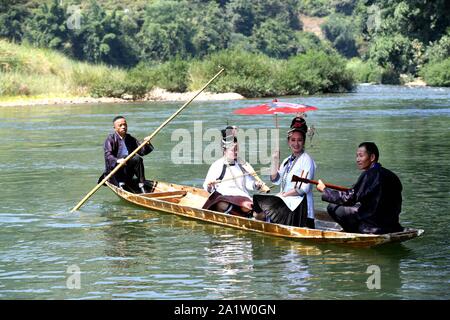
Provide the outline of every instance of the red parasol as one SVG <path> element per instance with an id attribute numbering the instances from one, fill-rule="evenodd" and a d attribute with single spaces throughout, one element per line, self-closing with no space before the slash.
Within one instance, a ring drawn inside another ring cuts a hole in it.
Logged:
<path id="1" fill-rule="evenodd" d="M 303 113 L 309 111 L 319 110 L 317 109 L 319 108 L 302 104 L 298 104 L 283 102 L 274 101 L 269 104 L 262 104 L 250 107 L 235 110 L 233 113 L 235 114 L 246 115 L 274 114 Z"/>
<path id="2" fill-rule="evenodd" d="M 281 102 L 276 99 L 275 98 L 272 102 L 244 108 L 234 110 L 233 114 L 246 115 L 252 115 L 275 114 L 275 117 L 279 114 L 286 114 L 295 113 L 300 114 L 309 111 L 319 110 L 317 107 L 301 104 L 290 103 L 286 102 Z M 276 120 L 276 127 L 278 127 L 278 122 L 276 117 L 275 122 Z"/>

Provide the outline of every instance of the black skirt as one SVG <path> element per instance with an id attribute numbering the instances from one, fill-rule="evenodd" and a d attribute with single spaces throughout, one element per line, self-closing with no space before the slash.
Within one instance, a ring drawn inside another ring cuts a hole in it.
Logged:
<path id="1" fill-rule="evenodd" d="M 307 202 L 306 195 L 303 200 L 295 210 L 291 211 L 280 197 L 272 195 L 263 195 L 255 194 L 253 197 L 253 210 L 256 212 L 264 212 L 266 216 L 270 218 L 270 222 L 286 225 L 294 226 L 299 227 L 306 227 L 307 219 Z"/>

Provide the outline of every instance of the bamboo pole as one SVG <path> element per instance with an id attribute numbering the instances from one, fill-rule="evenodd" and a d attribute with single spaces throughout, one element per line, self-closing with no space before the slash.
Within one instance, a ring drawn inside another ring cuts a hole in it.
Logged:
<path id="1" fill-rule="evenodd" d="M 256 173 L 246 173 L 238 175 L 237 176 L 215 181 L 214 184 L 220 184 L 220 183 L 229 181 L 234 180 L 238 178 L 244 177 L 247 176 L 256 176 Z"/>
<path id="2" fill-rule="evenodd" d="M 224 70 L 223 67 L 219 72 L 204 85 L 197 93 L 178 110 L 158 127 L 153 133 L 149 136 L 131 153 L 125 158 L 123 162 L 119 164 L 99 183 L 70 211 L 73 212 L 77 210 L 111 177 L 129 160 L 142 148 L 148 143 L 149 143 L 154 136 L 164 127 L 171 121 L 199 95 L 199 94 L 205 90 L 208 85 L 214 81 Z"/>
<path id="3" fill-rule="evenodd" d="M 256 181 L 260 181 L 261 183 L 261 187 L 259 191 L 266 193 L 270 192 L 270 188 L 260 179 L 255 171 L 251 173 L 249 173 L 249 172 L 238 175 L 237 176 L 215 181 L 214 184 L 220 184 L 220 183 L 229 181 L 234 180 L 238 178 L 249 176 L 253 176 L 254 177 Z"/>

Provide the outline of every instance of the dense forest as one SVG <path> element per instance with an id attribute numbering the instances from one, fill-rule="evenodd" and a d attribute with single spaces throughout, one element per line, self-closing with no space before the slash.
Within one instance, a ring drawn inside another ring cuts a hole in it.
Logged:
<path id="1" fill-rule="evenodd" d="M 5 73 L 11 70 L 11 52 L 4 48 L 12 43 L 30 48 L 45 48 L 60 52 L 72 60 L 115 67 L 128 70 L 117 82 L 96 80 L 95 89 L 91 85 L 90 92 L 99 95 L 120 95 L 126 91 L 139 93 L 155 84 L 177 92 L 191 89 L 212 74 L 219 64 L 228 68 L 228 75 L 214 87 L 215 91 L 234 91 L 249 96 L 260 96 L 290 94 L 309 94 L 319 92 L 339 92 L 351 90 L 354 82 L 365 82 L 399 84 L 421 76 L 430 85 L 450 87 L 450 2 L 445 0 L 283 0 L 199 0 L 185 1 L 141 0 L 137 1 L 121 0 L 50 0 L 46 1 L 26 0 L 0 0 L 0 38 L 7 39 L 0 48 L 3 78 Z M 320 22 L 320 32 L 311 32 L 303 17 L 316 17 Z"/>

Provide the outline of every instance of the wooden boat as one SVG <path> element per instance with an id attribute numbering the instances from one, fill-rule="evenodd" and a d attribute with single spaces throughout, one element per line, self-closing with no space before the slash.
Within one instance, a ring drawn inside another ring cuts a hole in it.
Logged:
<path id="1" fill-rule="evenodd" d="M 106 185 L 121 198 L 129 202 L 145 208 L 164 212 L 221 225 L 294 240 L 310 241 L 320 243 L 344 244 L 361 247 L 370 247 L 388 243 L 405 241 L 420 236 L 425 231 L 418 229 L 406 228 L 401 232 L 380 235 L 349 233 L 340 231 L 337 224 L 332 222 L 331 218 L 325 211 L 316 211 L 316 229 L 303 228 L 270 223 L 243 217 L 235 216 L 214 211 L 202 209 L 209 195 L 205 190 L 198 188 L 157 181 L 150 181 L 151 192 L 140 194 L 129 192 L 115 186 L 107 181 Z"/>

